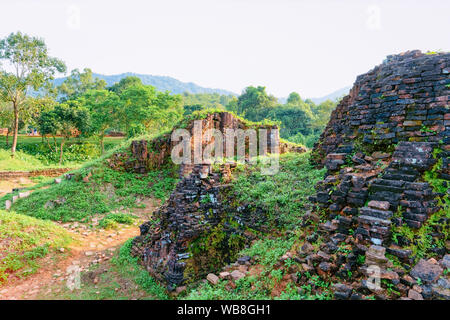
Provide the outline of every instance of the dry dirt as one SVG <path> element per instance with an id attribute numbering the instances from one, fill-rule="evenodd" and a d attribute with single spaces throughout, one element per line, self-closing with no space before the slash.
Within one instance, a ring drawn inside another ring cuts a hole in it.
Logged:
<path id="1" fill-rule="evenodd" d="M 110 230 L 96 228 L 97 220 L 93 218 L 93 224 L 85 224 L 77 222 L 72 223 L 58 224 L 65 228 L 73 235 L 74 241 L 67 250 L 61 250 L 54 254 L 50 254 L 40 262 L 41 267 L 36 273 L 22 279 L 11 275 L 6 284 L 0 287 L 0 300 L 8 300 L 25 299 L 29 300 L 42 298 L 42 296 L 50 295 L 54 296 L 64 288 L 71 275 L 70 270 L 77 266 L 80 271 L 87 271 L 91 266 L 96 265 L 100 266 L 99 271 L 108 267 L 109 261 L 113 256 L 115 251 L 127 240 L 139 234 L 139 225 L 144 221 L 148 219 L 151 214 L 160 203 L 152 199 L 145 199 L 140 202 L 145 205 L 145 208 L 134 209 L 133 214 L 139 217 L 133 225 L 119 225 L 119 228 Z"/>

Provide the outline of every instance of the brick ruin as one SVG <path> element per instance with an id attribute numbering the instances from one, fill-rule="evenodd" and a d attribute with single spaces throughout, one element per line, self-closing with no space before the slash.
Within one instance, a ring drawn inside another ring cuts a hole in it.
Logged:
<path id="1" fill-rule="evenodd" d="M 145 173 L 151 170 L 159 168 L 170 162 L 171 151 L 178 142 L 171 141 L 171 133 L 167 133 L 149 141 L 145 140 L 140 140 L 132 141 L 129 152 L 116 153 L 108 160 L 110 167 L 117 169 L 123 169 L 138 173 Z M 215 137 L 206 135 L 208 130 L 214 129 L 224 133 L 226 129 L 242 130 L 253 129 L 265 129 L 267 133 L 267 148 L 261 152 L 258 145 L 258 152 L 265 154 L 271 153 L 275 146 L 279 148 L 278 152 L 282 153 L 291 152 L 305 152 L 307 148 L 280 140 L 278 127 L 275 125 L 256 125 L 237 118 L 230 113 L 226 112 L 218 112 L 207 114 L 204 118 L 196 120 L 201 121 L 202 135 L 204 139 L 201 143 L 201 150 L 204 150 L 207 145 L 214 142 Z M 194 120 L 173 129 L 184 128 L 191 134 L 191 145 L 192 159 L 194 159 L 195 146 L 194 135 Z M 180 170 L 185 174 L 189 173 L 193 167 L 188 165 L 183 164 Z M 226 154 L 227 148 L 227 136 L 224 134 L 223 145 L 223 153 Z M 245 160 L 248 160 L 249 137 L 246 137 L 246 141 Z M 234 149 L 233 153 L 237 155 L 237 139 L 234 137 Z M 260 136 L 257 139 L 259 144 Z"/>
<path id="2" fill-rule="evenodd" d="M 265 213 L 259 208 L 241 204 L 237 205 L 230 203 L 229 187 L 228 180 L 237 163 L 231 162 L 217 166 L 210 163 L 191 164 L 180 164 L 180 180 L 166 203 L 153 213 L 152 219 L 140 226 L 141 234 L 133 240 L 132 254 L 139 258 L 152 276 L 166 284 L 169 291 L 175 290 L 177 286 L 197 280 L 234 259 L 237 252 L 257 236 L 247 229 L 264 231 L 262 225 L 266 218 Z M 110 167 L 121 168 L 139 173 L 144 173 L 169 163 L 171 151 L 175 144 L 170 139 L 170 135 L 165 135 L 151 141 L 133 141 L 129 153 L 115 154 L 110 161 Z M 270 153 L 273 144 L 279 144 L 279 152 L 305 152 L 306 148 L 280 141 L 278 127 L 270 125 L 261 126 L 247 123 L 226 112 L 209 114 L 201 120 L 203 133 L 210 129 L 216 129 L 223 133 L 226 128 L 235 129 L 262 128 L 267 130 L 267 148 L 264 153 Z M 185 127 L 189 132 L 193 133 L 195 123 L 189 122 Z M 228 143 L 224 138 L 224 153 Z M 203 141 L 202 148 L 208 143 Z M 191 138 L 191 147 L 195 143 Z"/>
<path id="3" fill-rule="evenodd" d="M 410 240 L 398 235 L 394 241 L 392 231 L 396 227 L 407 226 L 414 232 L 419 230 L 433 214 L 442 209 L 442 201 L 448 201 L 449 188 L 450 118 L 449 102 L 450 86 L 450 53 L 425 54 L 418 51 L 412 51 L 389 57 L 380 65 L 365 74 L 358 76 L 352 89 L 332 113 L 329 122 L 312 152 L 312 161 L 319 166 L 325 166 L 327 170 L 325 179 L 316 186 L 317 194 L 310 199 L 317 207 L 316 212 L 327 220 L 318 227 L 324 238 L 323 250 L 335 253 L 336 244 L 345 240 L 355 245 L 350 258 L 342 259 L 333 272 L 356 271 L 355 256 L 366 253 L 366 266 L 372 261 L 382 267 L 384 279 L 397 279 L 402 272 L 392 274 L 387 271 L 385 253 L 389 253 L 412 267 L 416 257 L 406 247 L 411 244 Z M 448 265 L 450 241 L 443 238 L 448 231 L 450 219 L 447 211 L 428 236 L 434 239 L 444 239 L 445 247 L 433 246 L 430 253 L 437 258 L 429 261 L 420 260 L 420 264 L 425 264 L 428 271 L 434 267 L 440 270 L 440 274 Z M 448 276 L 446 281 L 441 279 L 441 286 L 436 295 L 450 300 Z M 349 297 L 353 289 L 345 286 L 337 290 L 337 296 Z M 432 297 L 430 291 L 419 296 Z M 438 185 L 437 189 L 430 180 L 430 176 Z M 442 258 L 441 265 L 437 264 L 436 259 Z M 446 259 L 446 267 L 442 263 Z"/>

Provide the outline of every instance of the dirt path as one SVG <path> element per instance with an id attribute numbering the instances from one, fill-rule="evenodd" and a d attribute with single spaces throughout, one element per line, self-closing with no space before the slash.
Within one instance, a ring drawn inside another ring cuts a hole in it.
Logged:
<path id="1" fill-rule="evenodd" d="M 87 270 L 94 265 L 102 266 L 103 269 L 108 268 L 109 261 L 113 256 L 115 252 L 126 240 L 139 235 L 139 225 L 149 217 L 156 207 L 158 203 L 150 199 L 142 202 L 146 208 L 137 209 L 132 213 L 140 217 L 131 225 L 121 225 L 118 229 L 108 230 L 95 228 L 96 221 L 94 218 L 94 226 L 75 222 L 73 223 L 59 224 L 70 232 L 75 240 L 73 244 L 69 246 L 68 250 L 61 250 L 55 254 L 49 255 L 40 262 L 41 268 L 34 274 L 22 279 L 13 276 L 9 278 L 7 284 L 0 288 L 0 300 L 33 299 L 40 299 L 48 295 L 53 296 L 57 295 L 60 291 L 64 290 L 73 271 L 74 267 L 82 272 Z"/>
<path id="2" fill-rule="evenodd" d="M 11 178 L 4 178 L 0 179 L 0 197 L 1 197 L 11 192 L 15 188 L 20 188 L 29 187 L 34 185 L 37 183 L 29 179 L 28 177 L 13 177 Z"/>

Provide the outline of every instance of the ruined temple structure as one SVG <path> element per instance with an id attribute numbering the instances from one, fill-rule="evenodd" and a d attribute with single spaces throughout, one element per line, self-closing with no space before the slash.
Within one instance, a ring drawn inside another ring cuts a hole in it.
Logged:
<path id="1" fill-rule="evenodd" d="M 223 154 L 226 155 L 229 137 L 225 134 L 227 129 L 239 130 L 256 129 L 254 130 L 264 129 L 266 133 L 265 142 L 265 150 L 260 150 L 259 141 L 261 138 L 258 133 L 257 140 L 257 146 L 258 154 L 268 154 L 274 152 L 284 153 L 289 152 L 296 152 L 301 153 L 306 151 L 305 147 L 286 142 L 280 140 L 279 133 L 279 128 L 275 125 L 257 125 L 237 118 L 232 114 L 228 112 L 216 112 L 207 115 L 203 118 L 197 120 L 201 122 L 200 126 L 203 139 L 200 143 L 201 147 L 199 150 L 205 150 L 207 145 L 215 142 L 215 136 L 210 136 L 209 130 L 217 130 L 223 134 Z M 173 148 L 180 141 L 171 141 L 171 132 L 160 136 L 150 141 L 144 140 L 133 141 L 129 152 L 125 153 L 115 153 L 109 161 L 111 168 L 124 168 L 128 171 L 132 171 L 138 173 L 144 173 L 154 169 L 159 168 L 168 162 Z M 194 136 L 194 129 L 195 119 L 185 124 L 182 124 L 174 129 L 184 128 L 189 132 L 191 137 L 190 142 L 193 161 L 196 144 Z M 188 174 L 193 167 L 189 165 L 182 165 L 181 170 L 184 174 Z M 246 144 L 245 157 L 248 160 L 249 137 L 245 137 Z M 236 137 L 234 137 L 233 152 L 236 156 L 238 142 Z"/>
<path id="2" fill-rule="evenodd" d="M 366 253 L 366 265 L 369 260 L 386 263 L 385 253 L 389 253 L 402 261 L 412 263 L 416 257 L 406 248 L 413 243 L 400 235 L 393 239 L 393 230 L 404 225 L 416 233 L 432 215 L 442 209 L 442 204 L 449 192 L 450 114 L 449 105 L 450 83 L 450 53 L 425 54 L 418 51 L 411 51 L 398 55 L 390 56 L 380 65 L 365 74 L 358 76 L 348 96 L 343 99 L 332 113 L 328 124 L 313 149 L 312 160 L 317 166 L 325 166 L 327 170 L 325 179 L 316 186 L 317 194 L 310 199 L 317 207 L 316 211 L 324 214 L 327 221 L 319 226 L 325 241 L 324 250 L 330 250 L 350 235 L 357 241 L 352 257 L 355 261 L 356 253 L 363 254 L 366 249 L 363 245 L 372 246 Z M 431 239 L 441 239 L 446 243 L 445 247 L 433 245 L 430 253 L 437 259 L 430 261 L 420 260 L 425 267 L 415 267 L 421 270 L 444 270 L 445 266 L 433 263 L 444 256 L 448 261 L 449 239 L 443 239 L 449 228 L 449 217 L 448 212 L 432 228 L 433 232 L 427 235 Z M 355 262 L 342 259 L 340 271 L 355 271 Z M 440 290 L 441 295 L 450 298 L 447 278 Z M 382 278 L 393 279 L 399 275 L 383 274 Z M 431 279 L 436 282 L 439 277 Z"/>
<path id="3" fill-rule="evenodd" d="M 237 165 L 233 162 L 217 165 L 209 163 L 180 164 L 180 180 L 167 202 L 153 214 L 152 220 L 140 225 L 141 234 L 133 240 L 132 254 L 138 257 L 151 275 L 166 285 L 170 292 L 177 287 L 205 276 L 210 272 L 217 270 L 234 259 L 237 252 L 257 236 L 248 230 L 263 231 L 262 226 L 265 221 L 266 216 L 262 209 L 241 204 L 235 205 L 229 202 L 233 196 L 227 194 L 229 187 L 228 181 L 231 176 L 231 172 Z M 124 167 L 131 172 L 144 173 L 168 163 L 170 159 L 171 151 L 175 144 L 170 139 L 170 135 L 164 135 L 152 141 L 134 141 L 129 152 L 115 155 L 110 160 L 110 167 Z M 255 125 L 241 120 L 226 112 L 208 114 L 201 120 L 203 133 L 210 129 L 216 129 L 223 133 L 227 129 L 266 129 L 268 143 L 264 154 L 272 152 L 272 144 L 279 144 L 278 152 L 305 152 L 306 148 L 296 145 L 280 142 L 278 128 L 272 125 L 266 126 Z M 192 120 L 183 127 L 193 134 L 194 123 Z M 209 141 L 202 141 L 203 149 Z M 228 147 L 224 138 L 224 150 Z M 258 143 L 261 136 L 257 135 Z M 193 137 L 190 145 L 194 144 Z"/>

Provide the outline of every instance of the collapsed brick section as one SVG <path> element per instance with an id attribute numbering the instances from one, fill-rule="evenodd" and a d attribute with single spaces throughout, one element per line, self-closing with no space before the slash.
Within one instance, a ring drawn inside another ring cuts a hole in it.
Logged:
<path id="1" fill-rule="evenodd" d="M 408 279 L 399 284 L 399 275 L 411 280 L 411 287 L 416 282 L 402 270 L 393 268 L 392 262 L 385 257 L 385 253 L 392 254 L 410 269 L 417 258 L 406 247 L 412 243 L 398 234 L 393 242 L 392 229 L 405 226 L 417 231 L 435 213 L 442 209 L 438 204 L 449 194 L 450 112 L 448 103 L 450 91 L 450 53 L 424 54 L 419 51 L 413 51 L 388 57 L 383 63 L 367 73 L 359 76 L 350 92 L 331 114 L 331 118 L 312 153 L 312 161 L 319 166 L 325 166 L 327 170 L 325 179 L 316 185 L 317 194 L 310 198 L 327 221 L 318 226 L 322 241 L 321 250 L 333 252 L 339 242 L 346 238 L 345 243 L 352 243 L 353 255 L 364 254 L 366 259 L 364 266 L 358 267 L 350 256 L 341 261 L 333 272 L 337 275 L 352 272 L 369 276 L 369 265 L 378 265 L 381 269 L 381 278 L 392 282 L 405 298 L 450 298 L 448 277 L 439 278 L 443 271 L 434 259 L 419 261 L 427 266 L 420 277 L 424 277 L 433 268 L 440 268 L 440 273 L 427 285 L 408 290 L 402 283 L 409 285 Z M 443 239 L 448 232 L 449 219 L 447 215 L 439 220 L 439 225 L 432 225 L 432 232 L 427 234 L 428 239 Z M 353 289 L 371 292 L 364 281 L 357 285 L 337 285 L 335 298 L 349 298 Z M 450 246 L 449 239 L 444 239 L 445 247 L 431 247 L 433 257 L 447 259 Z M 427 175 L 439 180 L 441 186 L 440 191 L 435 190 L 426 179 Z M 442 194 L 442 187 L 448 190 Z"/>

